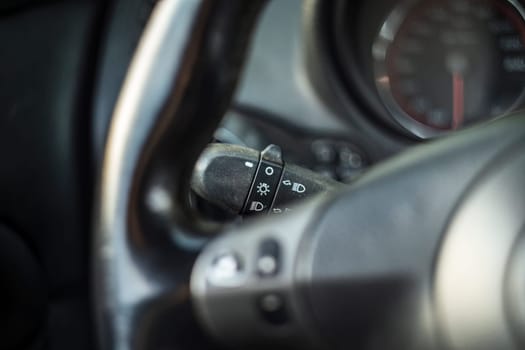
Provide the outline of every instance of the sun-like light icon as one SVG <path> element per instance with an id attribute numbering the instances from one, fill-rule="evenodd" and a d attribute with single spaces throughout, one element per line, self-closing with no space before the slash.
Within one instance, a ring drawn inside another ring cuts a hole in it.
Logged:
<path id="1" fill-rule="evenodd" d="M 262 196 L 267 196 L 270 191 L 270 187 L 268 184 L 264 183 L 259 183 L 259 185 L 257 185 L 257 193 L 261 195 Z"/>

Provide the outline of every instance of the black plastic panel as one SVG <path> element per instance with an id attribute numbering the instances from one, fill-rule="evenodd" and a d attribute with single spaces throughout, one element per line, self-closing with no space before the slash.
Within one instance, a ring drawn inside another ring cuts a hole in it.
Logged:
<path id="1" fill-rule="evenodd" d="M 88 149 L 90 130 L 90 91 L 96 51 L 94 36 L 100 28 L 95 24 L 97 1 L 69 1 L 27 6 L 0 16 L 0 165 L 0 220 L 7 223 L 17 231 L 29 247 L 33 258 L 40 266 L 46 288 L 38 292 L 48 303 L 47 327 L 40 331 L 45 340 L 36 342 L 35 348 L 68 349 L 92 349 L 90 338 L 88 253 L 92 186 L 91 159 Z M 27 323 L 35 321 L 28 315 Z M 42 316 L 34 313 L 35 320 Z"/>

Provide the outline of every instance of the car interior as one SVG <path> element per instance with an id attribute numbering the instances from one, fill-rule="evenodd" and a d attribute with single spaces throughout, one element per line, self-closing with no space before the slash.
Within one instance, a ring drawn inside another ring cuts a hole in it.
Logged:
<path id="1" fill-rule="evenodd" d="M 525 1 L 517 0 L 1 0 L 0 5 L 0 239 L 0 350 L 169 350 L 288 349 L 516 350 L 525 348 Z"/>

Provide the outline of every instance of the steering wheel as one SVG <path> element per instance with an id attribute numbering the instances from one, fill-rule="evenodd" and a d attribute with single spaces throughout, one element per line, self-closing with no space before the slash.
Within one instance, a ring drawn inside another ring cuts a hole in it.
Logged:
<path id="1" fill-rule="evenodd" d="M 525 322 L 525 114 L 515 115 L 420 146 L 376 167 L 344 191 L 314 198 L 287 215 L 254 219 L 233 227 L 209 224 L 192 211 L 188 198 L 190 177 L 197 157 L 209 141 L 231 99 L 247 48 L 252 27 L 265 1 L 221 0 L 163 0 L 157 5 L 139 45 L 115 110 L 99 181 L 96 214 L 94 254 L 95 306 L 99 340 L 103 349 L 211 349 L 220 346 L 244 348 L 271 347 L 314 349 L 515 349 L 525 347 L 524 330 Z M 265 273 L 260 259 L 270 253 L 276 265 L 272 273 Z"/>

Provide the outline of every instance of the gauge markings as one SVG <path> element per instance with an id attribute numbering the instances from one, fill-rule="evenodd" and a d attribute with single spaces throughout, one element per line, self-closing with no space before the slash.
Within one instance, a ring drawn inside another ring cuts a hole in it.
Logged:
<path id="1" fill-rule="evenodd" d="M 525 23 L 522 15 L 523 9 L 511 0 L 422 0 L 412 7 L 403 7 L 404 15 L 394 11 L 392 17 L 387 19 L 374 45 L 374 52 L 377 88 L 386 107 L 400 124 L 420 137 L 431 137 L 446 131 L 455 130 L 508 113 L 523 104 L 522 98 L 525 86 Z M 388 38 L 380 36 L 385 32 L 384 28 L 393 28 Z M 389 84 L 381 84 L 379 78 L 386 80 Z M 398 21 L 392 24 L 389 20 Z"/>

